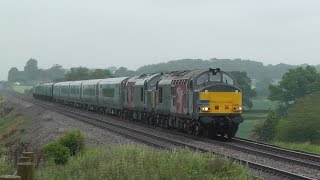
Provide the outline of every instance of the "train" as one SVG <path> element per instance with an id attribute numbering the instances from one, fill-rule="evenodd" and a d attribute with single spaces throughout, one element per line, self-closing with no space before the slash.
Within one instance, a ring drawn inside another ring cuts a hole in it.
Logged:
<path id="1" fill-rule="evenodd" d="M 60 103 L 90 111 L 94 111 L 103 114 L 116 115 L 122 118 L 136 121 L 140 121 L 152 125 L 170 129 L 177 129 L 190 134 L 207 138 L 213 139 L 219 136 L 230 138 L 234 137 L 238 129 L 239 124 L 243 122 L 242 113 L 242 92 L 233 76 L 227 72 L 223 71 L 219 68 L 176 71 L 168 73 L 145 74 L 131 77 L 118 77 L 114 78 L 46 83 L 35 85 L 33 89 L 33 96 L 36 98 Z"/>

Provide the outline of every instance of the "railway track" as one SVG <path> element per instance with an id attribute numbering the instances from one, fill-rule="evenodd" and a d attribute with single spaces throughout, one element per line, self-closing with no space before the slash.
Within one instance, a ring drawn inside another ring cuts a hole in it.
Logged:
<path id="1" fill-rule="evenodd" d="M 52 105 L 52 103 L 44 102 L 40 100 L 36 100 L 32 98 L 14 94 L 18 98 L 26 101 L 46 108 L 79 120 L 101 127 L 130 138 L 151 146 L 159 148 L 172 149 L 178 147 L 186 148 L 192 150 L 203 152 L 213 152 L 212 149 L 199 146 L 188 143 L 186 140 L 182 141 L 178 139 L 161 136 L 135 129 L 130 126 L 116 123 L 108 121 L 101 117 L 94 116 L 90 113 L 89 115 L 69 109 L 56 104 Z M 231 142 L 224 142 L 200 138 L 192 136 L 188 136 L 186 137 L 205 142 L 217 144 L 227 147 L 237 149 L 237 150 L 255 154 L 269 158 L 279 159 L 280 160 L 305 166 L 319 170 L 319 156 L 294 151 L 259 143 L 247 141 L 240 139 L 236 139 Z M 231 160 L 236 161 L 247 166 L 252 170 L 259 171 L 269 177 L 285 179 L 316 179 L 276 168 L 251 161 L 232 157 L 227 157 Z M 287 151 L 289 155 L 279 155 L 279 153 L 286 153 Z M 215 154 L 226 157 L 225 155 L 214 152 Z M 303 160 L 305 156 L 309 160 Z M 290 158 L 286 156 L 291 156 L 296 158 Z M 298 154 L 304 154 L 299 157 Z M 274 151 L 274 154 L 270 153 Z"/>

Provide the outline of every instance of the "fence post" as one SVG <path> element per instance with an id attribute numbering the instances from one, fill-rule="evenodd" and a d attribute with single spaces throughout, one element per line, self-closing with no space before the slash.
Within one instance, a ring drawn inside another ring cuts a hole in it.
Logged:
<path id="1" fill-rule="evenodd" d="M 31 162 L 30 158 L 28 157 L 24 157 L 22 156 L 19 161 L 20 162 Z"/>
<path id="2" fill-rule="evenodd" d="M 29 157 L 30 158 L 30 162 L 34 163 L 34 153 L 32 152 L 23 152 L 22 155 L 22 157 Z"/>
<path id="3" fill-rule="evenodd" d="M 21 175 L 21 180 L 33 180 L 34 172 L 34 166 L 32 162 L 20 162 L 22 163 L 18 163 L 18 168 L 17 173 L 20 177 Z"/>

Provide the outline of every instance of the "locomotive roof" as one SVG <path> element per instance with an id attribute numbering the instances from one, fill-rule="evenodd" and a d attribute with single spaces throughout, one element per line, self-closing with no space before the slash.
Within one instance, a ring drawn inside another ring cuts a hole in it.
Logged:
<path id="1" fill-rule="evenodd" d="M 158 74 L 154 74 L 148 75 L 143 78 L 138 78 L 136 82 L 136 85 L 144 85 L 145 80 L 146 81 L 149 81 L 154 78 L 162 74 L 163 73 L 156 73 Z"/>

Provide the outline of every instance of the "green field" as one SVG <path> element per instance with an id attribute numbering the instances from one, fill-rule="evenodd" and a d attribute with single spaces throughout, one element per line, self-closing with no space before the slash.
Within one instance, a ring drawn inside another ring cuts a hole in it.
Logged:
<path id="1" fill-rule="evenodd" d="M 32 86 L 28 86 L 18 85 L 13 85 L 12 87 L 14 91 L 16 91 L 20 93 L 24 93 L 26 91 L 24 90 L 28 90 L 32 89 Z"/>
<path id="2" fill-rule="evenodd" d="M 267 114 L 265 113 L 245 113 L 243 114 L 244 122 L 240 124 L 238 131 L 236 135 L 236 137 L 244 138 L 249 139 L 253 128 L 255 124 L 262 120 L 265 120 L 267 116 Z"/>
<path id="3" fill-rule="evenodd" d="M 278 103 L 276 102 L 271 101 L 266 99 L 255 99 L 253 100 L 252 101 L 253 105 L 252 110 L 263 110 L 276 109 L 278 107 Z"/>

